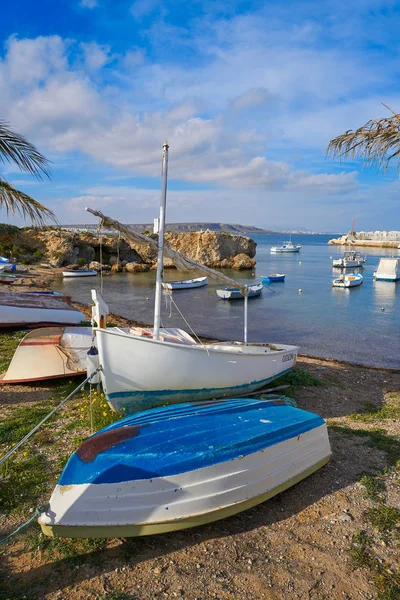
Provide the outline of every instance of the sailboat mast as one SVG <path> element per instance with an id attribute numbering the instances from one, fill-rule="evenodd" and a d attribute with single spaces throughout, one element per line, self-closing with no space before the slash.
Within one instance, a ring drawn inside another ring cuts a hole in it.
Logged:
<path id="1" fill-rule="evenodd" d="M 153 339 L 159 339 L 161 316 L 162 277 L 163 267 L 163 258 L 164 238 L 166 203 L 167 183 L 168 163 L 168 143 L 164 142 L 163 146 L 162 165 L 162 184 L 159 219 L 159 234 L 158 241 L 157 264 L 155 300 L 154 321 Z"/>

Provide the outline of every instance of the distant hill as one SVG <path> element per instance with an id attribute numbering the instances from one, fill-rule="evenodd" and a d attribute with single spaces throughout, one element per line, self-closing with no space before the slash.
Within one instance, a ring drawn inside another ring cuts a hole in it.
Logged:
<path id="1" fill-rule="evenodd" d="M 196 222 L 192 223 L 166 223 L 166 230 L 172 232 L 182 232 L 205 231 L 207 230 L 225 232 L 232 234 L 242 234 L 246 235 L 251 234 L 255 234 L 272 233 L 272 231 L 249 225 L 202 222 Z M 75 224 L 73 225 L 63 225 L 62 227 L 69 229 L 84 229 L 93 231 L 97 230 L 97 225 L 89 224 Z M 130 226 L 140 233 L 146 231 L 153 232 L 153 224 L 131 224 Z"/>

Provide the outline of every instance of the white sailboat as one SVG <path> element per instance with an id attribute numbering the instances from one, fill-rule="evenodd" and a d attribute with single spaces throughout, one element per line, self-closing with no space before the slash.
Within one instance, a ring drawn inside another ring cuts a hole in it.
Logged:
<path id="1" fill-rule="evenodd" d="M 240 284 L 219 272 L 213 270 L 173 250 L 164 244 L 165 213 L 167 184 L 168 144 L 163 145 L 163 177 L 161 203 L 154 319 L 154 329 L 105 327 L 105 319 L 109 308 L 93 289 L 92 296 L 94 301 L 93 319 L 99 326 L 95 328 L 103 388 L 110 406 L 121 414 L 128 414 L 160 405 L 191 401 L 198 401 L 242 395 L 264 387 L 267 383 L 291 369 L 296 362 L 298 347 L 290 345 L 280 345 L 261 343 L 247 343 L 247 306 L 248 286 Z M 204 275 L 235 288 L 240 288 L 245 297 L 244 342 L 237 341 L 203 344 L 181 329 L 164 329 L 160 328 L 163 260 L 164 254 L 173 260 L 178 269 L 198 270 Z M 129 240 L 155 246 L 155 241 L 112 219 L 95 210 L 85 209 L 102 219 L 103 224 L 119 231 Z"/>

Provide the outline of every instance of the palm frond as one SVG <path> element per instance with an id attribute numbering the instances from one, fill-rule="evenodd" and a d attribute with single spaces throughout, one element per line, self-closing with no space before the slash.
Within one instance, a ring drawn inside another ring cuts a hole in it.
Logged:
<path id="1" fill-rule="evenodd" d="M 349 130 L 331 140 L 326 151 L 326 156 L 331 155 L 334 159 L 338 158 L 340 161 L 344 158 L 356 159 L 361 158 L 364 164 L 376 165 L 379 169 L 386 171 L 390 164 L 396 159 L 396 172 L 400 171 L 400 115 L 388 108 L 394 116 L 377 120 L 373 118 L 357 130 Z"/>
<path id="2" fill-rule="evenodd" d="M 25 193 L 20 191 L 0 177 L 0 208 L 5 208 L 7 213 L 18 214 L 25 218 L 29 218 L 34 225 L 41 226 L 45 225 L 45 219 L 46 217 L 56 222 L 56 217 L 52 211 Z"/>
<path id="3" fill-rule="evenodd" d="M 29 142 L 21 135 L 11 130 L 5 121 L 0 120 L 0 161 L 12 163 L 16 164 L 22 171 L 27 172 L 33 175 L 38 179 L 42 179 L 43 175 L 49 177 L 50 173 L 49 162 L 37 149 L 34 145 Z"/>

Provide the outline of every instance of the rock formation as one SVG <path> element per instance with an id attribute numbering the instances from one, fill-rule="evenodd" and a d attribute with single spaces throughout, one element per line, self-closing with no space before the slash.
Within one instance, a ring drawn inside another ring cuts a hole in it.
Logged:
<path id="1" fill-rule="evenodd" d="M 67 265 L 90 266 L 90 268 L 99 269 L 101 263 L 114 271 L 142 272 L 154 269 L 157 261 L 157 251 L 148 244 L 129 243 L 115 235 L 105 235 L 101 238 L 90 232 L 73 232 L 61 229 L 41 229 L 19 230 L 5 237 L 0 230 L 0 253 L 11 255 L 21 263 L 22 259 L 27 263 L 44 262 L 54 267 L 62 267 Z M 256 244 L 251 238 L 241 235 L 233 236 L 224 232 L 205 231 L 182 233 L 167 232 L 165 236 L 166 243 L 172 248 L 212 268 L 252 269 L 255 264 Z M 175 267 L 169 259 L 165 259 L 164 267 Z M 152 239 L 157 239 L 157 235 L 152 235 Z"/>

